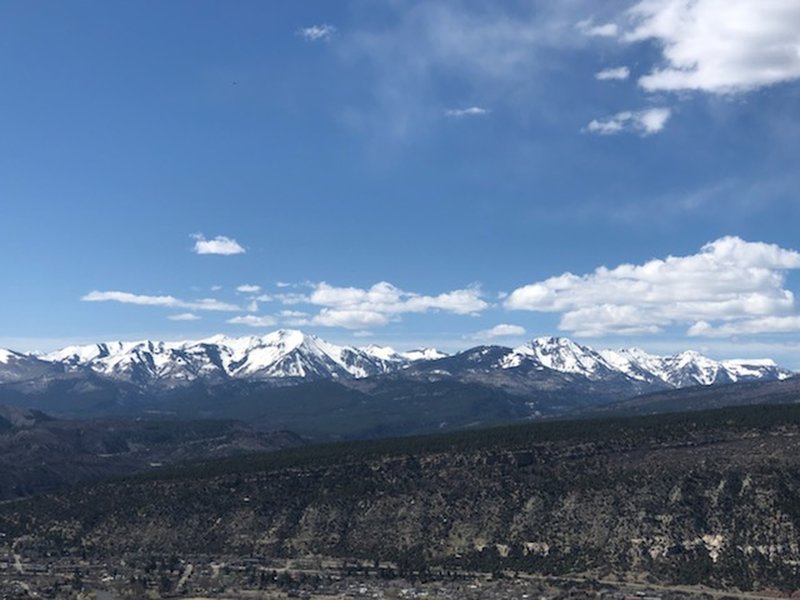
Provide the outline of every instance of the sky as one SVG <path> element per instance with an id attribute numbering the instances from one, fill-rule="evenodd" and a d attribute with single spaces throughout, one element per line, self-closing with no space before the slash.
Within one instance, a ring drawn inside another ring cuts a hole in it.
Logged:
<path id="1" fill-rule="evenodd" d="M 400 1 L 208 2 L 203 0 L 42 2 L 0 2 L 0 346 L 28 352 L 109 339 L 196 339 L 215 334 L 256 335 L 282 327 L 298 328 L 338 343 L 389 344 L 400 350 L 426 345 L 452 351 L 484 343 L 515 345 L 540 335 L 563 335 L 593 347 L 637 346 L 661 354 L 692 348 L 717 358 L 770 356 L 786 367 L 800 370 L 800 168 L 800 4 L 789 0 L 499 1 Z"/>

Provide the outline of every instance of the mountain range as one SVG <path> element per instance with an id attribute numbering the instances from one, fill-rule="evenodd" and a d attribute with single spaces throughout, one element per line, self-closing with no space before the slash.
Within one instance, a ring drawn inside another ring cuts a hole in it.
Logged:
<path id="1" fill-rule="evenodd" d="M 101 376 L 142 386 L 177 386 L 198 380 L 216 383 L 230 379 L 268 381 L 287 383 L 326 379 L 363 379 L 420 367 L 429 372 L 458 376 L 458 371 L 501 370 L 510 372 L 527 370 L 550 371 L 581 376 L 591 381 L 620 377 L 674 388 L 767 379 L 783 379 L 791 374 L 768 359 L 715 361 L 691 350 L 671 356 L 656 356 L 635 348 L 597 351 L 562 337 L 538 337 L 519 347 L 481 346 L 450 356 L 430 347 L 400 353 L 387 346 L 340 346 L 300 331 L 282 329 L 265 335 L 233 338 L 220 335 L 197 341 L 168 342 L 162 341 L 110 342 L 68 347 L 46 354 L 28 354 L 0 349 L 0 383 L 15 382 L 68 373 L 91 372 Z"/>
<path id="2" fill-rule="evenodd" d="M 39 409 L 63 416 L 87 417 L 157 413 L 190 418 L 204 417 L 245 419 L 275 429 L 290 429 L 306 435 L 376 436 L 475 426 L 562 414 L 647 394 L 692 386 L 782 380 L 793 374 L 770 360 L 713 360 L 691 350 L 671 356 L 655 356 L 638 349 L 596 350 L 562 337 L 538 337 L 518 347 L 478 346 L 451 355 L 429 348 L 400 352 L 385 346 L 340 346 L 297 330 L 279 330 L 265 335 L 236 338 L 217 336 L 197 341 L 167 342 L 163 341 L 111 342 L 69 347 L 46 354 L 29 354 L 0 349 L 0 403 Z"/>

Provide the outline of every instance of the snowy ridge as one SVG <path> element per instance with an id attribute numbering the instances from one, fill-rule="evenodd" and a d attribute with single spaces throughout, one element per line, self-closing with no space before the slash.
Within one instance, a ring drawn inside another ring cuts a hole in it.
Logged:
<path id="1" fill-rule="evenodd" d="M 0 364 L 4 364 L 9 363 L 11 359 L 17 356 L 17 353 L 4 349 L 0 348 Z"/>
<path id="2" fill-rule="evenodd" d="M 500 367 L 506 369 L 519 367 L 528 362 L 535 366 L 583 376 L 590 380 L 603 380 L 615 375 L 647 383 L 662 383 L 672 387 L 684 387 L 692 385 L 707 385 L 764 379 L 784 379 L 791 376 L 791 372 L 780 368 L 770 359 L 716 361 L 693 351 L 685 351 L 672 356 L 657 356 L 636 348 L 596 351 L 566 338 L 542 337 L 514 349 L 501 360 Z"/>
<path id="3" fill-rule="evenodd" d="M 512 368 L 520 366 L 527 361 L 534 362 L 537 366 L 565 373 L 578 374 L 593 380 L 603 379 L 617 370 L 600 355 L 600 354 L 589 348 L 576 343 L 566 338 L 556 337 L 540 337 L 532 340 L 528 343 L 516 348 L 501 361 L 501 368 Z"/>
<path id="4" fill-rule="evenodd" d="M 433 348 L 419 348 L 400 353 L 401 356 L 407 360 L 412 362 L 422 360 L 435 360 L 447 357 L 448 354 Z"/>
<path id="5" fill-rule="evenodd" d="M 0 349 L 0 383 L 27 380 L 67 373 L 91 373 L 140 386 L 179 386 L 196 381 L 215 383 L 231 380 L 290 382 L 298 380 L 329 380 L 360 379 L 403 371 L 413 365 L 431 365 L 427 369 L 439 369 L 453 377 L 472 377 L 479 373 L 507 373 L 516 377 L 526 374 L 555 372 L 568 374 L 577 381 L 584 379 L 591 383 L 624 382 L 653 386 L 657 389 L 768 379 L 783 379 L 793 374 L 768 359 L 716 361 L 690 350 L 671 356 L 657 356 L 636 348 L 597 351 L 562 337 L 540 337 L 514 349 L 497 346 L 470 349 L 452 356 L 429 347 L 400 353 L 387 346 L 340 346 L 297 330 L 282 329 L 260 336 L 230 337 L 218 335 L 203 340 L 170 342 L 158 341 L 111 342 L 69 347 L 44 355 L 28 355 Z"/>
<path id="6" fill-rule="evenodd" d="M 413 359 L 395 352 L 392 348 L 371 345 L 364 348 L 334 345 L 316 336 L 295 330 L 283 329 L 261 336 L 250 336 L 235 338 L 219 335 L 199 341 L 171 342 L 142 341 L 138 342 L 112 342 L 81 346 L 72 346 L 41 356 L 43 360 L 62 365 L 71 370 L 89 369 L 93 372 L 113 378 L 140 384 L 157 383 L 179 384 L 200 379 L 213 381 L 234 378 L 258 380 L 303 378 L 314 379 L 362 378 L 389 372 L 406 366 Z"/>

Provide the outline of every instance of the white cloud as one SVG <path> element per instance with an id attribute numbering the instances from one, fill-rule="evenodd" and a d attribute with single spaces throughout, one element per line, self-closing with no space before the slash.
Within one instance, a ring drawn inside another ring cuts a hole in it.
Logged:
<path id="1" fill-rule="evenodd" d="M 617 24 L 613 23 L 606 23 L 598 25 L 595 25 L 591 19 L 583 20 L 576 24 L 577 29 L 586 36 L 597 37 L 616 37 L 619 33 L 619 28 Z"/>
<path id="2" fill-rule="evenodd" d="M 482 298 L 479 288 L 473 287 L 452 291 L 433 296 L 404 291 L 385 281 L 374 284 L 370 289 L 347 287 L 336 287 L 323 282 L 318 284 L 309 297 L 309 303 L 336 308 L 361 308 L 388 314 L 419 313 L 431 310 L 443 310 L 459 314 L 467 314 L 478 313 L 489 306 Z"/>
<path id="3" fill-rule="evenodd" d="M 343 327 L 353 329 L 364 329 L 384 325 L 406 313 L 423 313 L 433 311 L 443 311 L 462 315 L 477 314 L 490 306 L 481 298 L 480 288 L 474 287 L 456 290 L 432 296 L 419 294 L 402 290 L 387 282 L 379 282 L 367 289 L 348 287 L 337 287 L 323 282 L 315 285 L 311 294 L 303 300 L 307 303 L 323 307 L 317 315 L 312 318 L 311 322 L 318 325 Z"/>
<path id="4" fill-rule="evenodd" d="M 244 325 L 252 327 L 273 327 L 277 322 L 275 318 L 270 316 L 245 315 L 243 316 L 238 316 L 227 320 L 227 324 Z"/>
<path id="5" fill-rule="evenodd" d="M 662 50 L 664 63 L 641 78 L 638 83 L 647 91 L 676 90 L 697 90 L 714 93 L 741 92 L 800 78 L 800 3 L 794 0 L 643 0 L 628 11 L 633 27 L 622 36 L 625 41 L 654 40 Z"/>
<path id="6" fill-rule="evenodd" d="M 275 285 L 279 288 L 285 288 L 293 286 L 293 284 L 288 282 L 281 281 L 277 281 Z"/>
<path id="7" fill-rule="evenodd" d="M 222 255 L 233 255 L 247 252 L 236 240 L 223 236 L 216 236 L 215 238 L 208 240 L 201 234 L 195 234 L 191 236 L 195 241 L 194 252 L 203 255 L 207 254 Z"/>
<path id="8" fill-rule="evenodd" d="M 645 136 L 659 132 L 663 129 L 671 114 L 671 110 L 667 108 L 653 108 L 634 112 L 630 111 L 621 112 L 603 120 L 593 120 L 586 126 L 586 131 L 603 135 L 608 135 L 626 132 L 635 132 Z"/>
<path id="9" fill-rule="evenodd" d="M 598 267 L 594 272 L 584 275 L 564 274 L 524 286 L 513 291 L 503 303 L 507 309 L 562 313 L 559 328 L 583 336 L 614 334 L 634 335 L 657 332 L 669 326 L 690 326 L 689 333 L 695 335 L 717 334 L 715 322 L 721 323 L 719 335 L 776 331 L 796 324 L 794 295 L 784 287 L 786 270 L 800 269 L 800 253 L 771 244 L 752 242 L 729 236 L 704 245 L 698 254 L 652 260 L 641 265 L 623 264 L 614 268 Z"/>
<path id="10" fill-rule="evenodd" d="M 704 337 L 731 337 L 745 335 L 776 333 L 795 333 L 800 332 L 800 316 L 796 315 L 770 316 L 761 318 L 741 320 L 722 324 L 716 327 L 705 321 L 698 321 L 689 328 L 687 332 L 689 336 Z"/>
<path id="11" fill-rule="evenodd" d="M 192 313 L 181 313 L 179 314 L 175 314 L 168 317 L 169 320 L 178 321 L 191 321 L 200 320 L 201 317 Z"/>
<path id="12" fill-rule="evenodd" d="M 260 302 L 270 302 L 274 299 L 271 295 L 267 294 L 261 294 L 257 296 L 254 299 Z"/>
<path id="13" fill-rule="evenodd" d="M 327 24 L 323 24 L 319 25 L 314 25 L 297 30 L 299 35 L 308 41 L 316 42 L 317 41 L 329 41 L 336 32 L 336 28 L 334 26 Z"/>
<path id="14" fill-rule="evenodd" d="M 382 326 L 388 323 L 390 319 L 387 315 L 374 311 L 359 309 L 341 309 L 323 308 L 310 322 L 314 324 L 329 327 L 340 327 L 350 329 L 362 329 L 368 327 Z"/>
<path id="15" fill-rule="evenodd" d="M 472 337 L 476 339 L 514 337 L 520 337 L 526 335 L 526 331 L 524 327 L 511 324 L 499 324 L 489 329 L 478 332 Z"/>
<path id="16" fill-rule="evenodd" d="M 146 306 L 159 306 L 177 308 L 183 308 L 191 310 L 220 311 L 240 311 L 240 307 L 211 298 L 207 298 L 193 301 L 184 301 L 169 295 L 161 296 L 142 295 L 119 291 L 99 291 L 95 290 L 83 296 L 80 300 L 91 302 L 101 302 L 108 301 Z"/>
<path id="17" fill-rule="evenodd" d="M 361 331 L 356 331 L 351 334 L 355 337 L 360 338 L 365 338 L 374 336 L 373 332 L 366 330 L 359 330 Z"/>
<path id="18" fill-rule="evenodd" d="M 210 289 L 212 290 L 210 291 L 219 291 L 223 289 L 221 285 L 212 285 Z"/>
<path id="19" fill-rule="evenodd" d="M 167 306 L 171 307 L 178 306 L 181 302 L 176 298 L 170 295 L 162 296 L 155 296 L 135 294 L 127 292 L 117 291 L 92 291 L 82 297 L 82 301 L 96 302 L 105 301 L 112 301 L 129 304 L 152 306 Z"/>
<path id="20" fill-rule="evenodd" d="M 305 304 L 309 303 L 309 299 L 307 295 L 300 293 L 281 293 L 274 296 L 278 301 L 285 305 Z"/>
<path id="21" fill-rule="evenodd" d="M 241 293 L 258 293 L 261 291 L 261 287 L 257 285 L 249 284 L 242 284 L 237 287 L 236 290 Z"/>
<path id="22" fill-rule="evenodd" d="M 630 69 L 624 65 L 620 67 L 604 69 L 595 74 L 595 78 L 602 81 L 615 80 L 626 80 L 630 75 Z"/>
<path id="23" fill-rule="evenodd" d="M 471 116 L 481 116 L 485 115 L 489 113 L 488 109 L 476 106 L 470 106 L 470 107 L 458 109 L 449 109 L 445 111 L 445 115 L 449 117 L 458 118 L 466 117 Z"/>
<path id="24" fill-rule="evenodd" d="M 246 308 L 247 312 L 258 312 L 259 308 L 259 305 L 257 300 L 253 299 L 248 304 Z"/>
<path id="25" fill-rule="evenodd" d="M 186 302 L 181 302 L 180 306 L 190 309 L 212 311 L 239 311 L 242 309 L 238 306 L 230 303 L 224 302 L 211 298 L 205 298 L 194 301 Z"/>

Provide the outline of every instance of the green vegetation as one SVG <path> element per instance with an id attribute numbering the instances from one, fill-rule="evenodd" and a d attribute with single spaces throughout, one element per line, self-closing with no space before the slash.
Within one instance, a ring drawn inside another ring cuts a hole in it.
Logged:
<path id="1" fill-rule="evenodd" d="M 256 472 L 287 468 L 317 467 L 397 456 L 501 450 L 512 451 L 551 442 L 584 442 L 616 447 L 637 445 L 646 442 L 658 443 L 717 431 L 735 432 L 768 430 L 778 426 L 800 427 L 800 405 L 759 405 L 657 415 L 546 421 L 440 434 L 310 445 L 263 454 L 254 454 L 216 461 L 165 469 L 143 476 L 157 479 L 211 477 L 234 473 Z"/>

